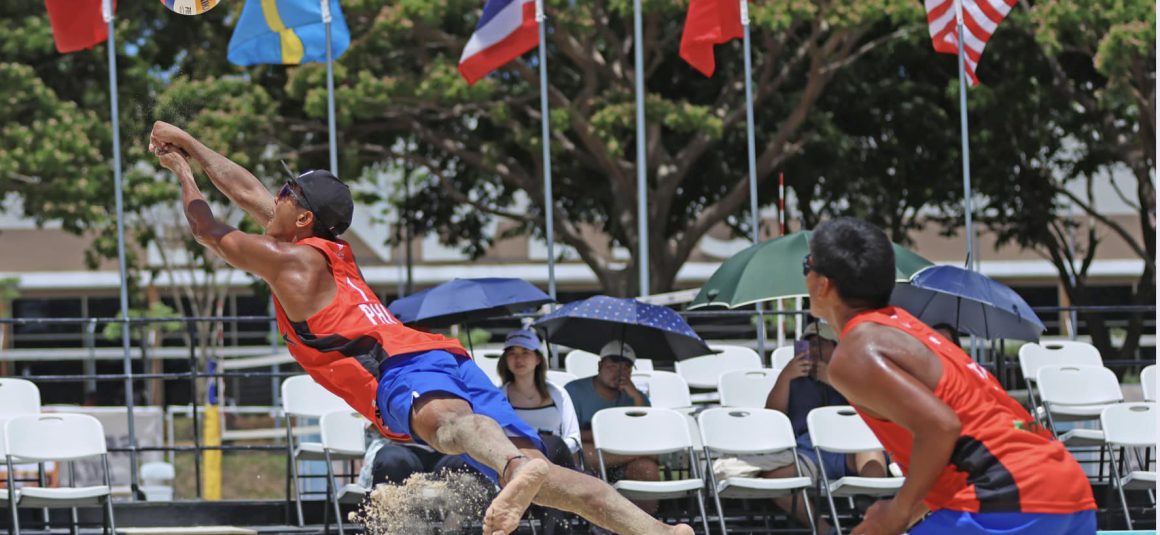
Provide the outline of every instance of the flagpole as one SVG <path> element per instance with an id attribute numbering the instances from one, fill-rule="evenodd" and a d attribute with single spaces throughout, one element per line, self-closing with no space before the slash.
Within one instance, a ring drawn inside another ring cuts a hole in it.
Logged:
<path id="1" fill-rule="evenodd" d="M 548 268 L 548 283 L 549 295 L 553 301 L 549 308 L 554 311 L 557 295 L 555 273 L 554 202 L 552 178 L 548 81 L 546 42 L 546 16 L 542 0 L 536 0 L 536 17 L 539 34 L 538 53 L 539 57 L 541 105 L 541 123 L 545 218 L 545 236 L 547 244 Z M 560 366 L 559 358 L 554 344 L 548 343 L 549 357 L 553 365 Z"/>
<path id="2" fill-rule="evenodd" d="M 337 176 L 338 172 L 335 115 L 334 86 L 333 71 L 333 61 L 331 37 L 331 24 L 332 18 L 329 4 L 329 0 L 320 0 L 322 18 L 324 23 L 326 44 L 326 71 L 327 93 L 328 125 L 329 159 L 331 173 Z"/>
<path id="3" fill-rule="evenodd" d="M 554 239 L 554 203 L 552 185 L 552 174 L 550 140 L 548 80 L 546 46 L 546 16 L 544 11 L 543 0 L 536 0 L 536 18 L 539 30 L 539 57 L 541 105 L 541 121 L 544 199 L 545 211 L 545 235 L 547 243 L 548 269 L 548 282 L 549 296 L 555 301 L 557 296 L 556 291 Z"/>
<path id="4" fill-rule="evenodd" d="M 638 243 L 639 295 L 645 296 L 650 294 L 650 274 L 647 199 L 647 162 L 645 128 L 645 103 L 643 57 L 643 40 L 641 0 L 634 0 L 634 69 L 636 98 L 637 176 Z"/>
<path id="5" fill-rule="evenodd" d="M 967 108 L 967 87 L 965 69 L 965 58 L 964 27 L 961 1 L 956 0 L 957 32 L 960 100 L 960 123 L 962 154 L 962 164 L 964 199 L 964 206 L 967 246 L 967 259 L 966 264 L 967 270 L 976 271 L 973 243 L 974 239 L 972 195 L 971 190 L 969 143 Z"/>
<path id="6" fill-rule="evenodd" d="M 753 99 L 752 88 L 752 67 L 750 31 L 750 22 L 748 8 L 748 0 L 738 0 L 740 5 L 740 16 L 743 29 L 744 77 L 746 116 L 748 171 L 751 217 L 751 239 L 754 244 L 760 242 L 760 225 L 756 169 L 756 156 Z M 758 351 L 764 361 L 765 355 L 766 331 L 762 304 L 758 303 L 756 308 L 758 313 L 757 339 Z"/>
<path id="7" fill-rule="evenodd" d="M 114 184 L 120 285 L 120 305 L 123 324 L 121 332 L 123 355 L 123 367 L 130 463 L 130 483 L 132 499 L 136 500 L 139 489 L 138 480 L 137 445 L 134 416 L 134 399 L 131 356 L 131 339 L 130 324 L 128 320 L 129 308 L 127 271 L 126 264 L 122 167 L 119 128 L 119 109 L 116 64 L 115 28 L 112 0 L 103 0 L 102 5 L 102 15 L 107 25 L 108 38 L 107 43 L 112 129 Z"/>
<path id="8" fill-rule="evenodd" d="M 960 134 L 961 138 L 965 225 L 965 231 L 967 243 L 966 270 L 973 271 L 977 270 L 974 245 L 973 209 L 971 181 L 970 174 L 969 133 L 967 111 L 967 85 L 965 67 L 965 59 L 964 20 L 961 0 L 955 0 L 956 9 L 957 39 L 960 99 Z M 970 352 L 973 360 L 978 361 L 977 338 L 972 334 L 969 339 Z"/>

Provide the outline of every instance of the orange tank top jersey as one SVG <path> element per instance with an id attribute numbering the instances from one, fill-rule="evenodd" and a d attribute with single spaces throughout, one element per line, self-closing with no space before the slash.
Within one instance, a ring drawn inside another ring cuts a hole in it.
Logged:
<path id="1" fill-rule="evenodd" d="M 306 238 L 296 243 L 313 247 L 326 255 L 336 287 L 336 295 L 331 303 L 302 322 L 290 322 L 276 296 L 274 300 L 276 316 L 280 332 L 294 358 L 316 382 L 342 399 L 377 426 L 385 436 L 405 440 L 405 435 L 390 432 L 383 424 L 376 407 L 376 395 L 378 383 L 378 365 L 384 358 L 433 350 L 442 350 L 465 357 L 467 353 L 459 342 L 437 334 L 426 333 L 406 327 L 390 313 L 363 279 L 349 245 L 342 241 L 334 242 L 319 238 Z"/>
<path id="2" fill-rule="evenodd" d="M 1027 411 L 1007 394 L 994 377 L 957 347 L 903 309 L 888 307 L 856 315 L 843 329 L 843 336 L 860 323 L 871 322 L 899 329 L 918 339 L 942 361 L 942 373 L 934 394 L 955 412 L 961 423 L 961 430 L 950 459 L 923 502 L 932 510 L 944 509 L 967 512 L 1013 512 L 1066 514 L 1095 508 L 1095 502 L 1086 476 L 1072 455 L 1046 430 L 1039 427 Z M 906 429 L 892 422 L 877 419 L 858 411 L 895 461 L 908 473 L 913 437 Z"/>

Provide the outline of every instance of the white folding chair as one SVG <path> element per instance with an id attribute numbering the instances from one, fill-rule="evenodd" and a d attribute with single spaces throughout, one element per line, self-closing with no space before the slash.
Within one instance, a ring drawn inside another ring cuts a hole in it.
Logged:
<path id="1" fill-rule="evenodd" d="M 473 360 L 478 367 L 489 377 L 495 386 L 502 386 L 502 381 L 498 372 L 498 367 L 499 357 L 503 354 L 503 350 L 486 349 L 482 350 L 476 350 L 473 354 Z"/>
<path id="2" fill-rule="evenodd" d="M 608 481 L 604 458 L 605 453 L 633 456 L 659 455 L 675 452 L 685 452 L 689 456 L 692 477 L 687 479 L 660 481 L 621 480 L 612 484 L 613 488 L 630 499 L 656 500 L 696 496 L 705 534 L 710 532 L 703 499 L 704 480 L 700 477 L 698 464 L 694 460 L 693 442 L 686 416 L 673 410 L 654 407 L 618 407 L 598 411 L 592 418 L 592 431 L 602 479 Z"/>
<path id="3" fill-rule="evenodd" d="M 647 393 L 652 407 L 673 409 L 682 412 L 687 412 L 693 409 L 689 386 L 682 377 L 675 373 L 658 370 L 648 372 L 633 372 L 632 377 L 634 383 L 644 383 L 647 388 Z"/>
<path id="4" fill-rule="evenodd" d="M 0 420 L 7 419 L 17 416 L 36 414 L 40 413 L 41 403 L 39 389 L 33 382 L 27 380 L 14 378 L 0 378 Z"/>
<path id="5" fill-rule="evenodd" d="M 716 390 L 721 374 L 729 371 L 740 370 L 757 370 L 762 369 L 761 357 L 753 350 L 741 346 L 715 345 L 709 347 L 721 353 L 708 355 L 677 361 L 675 365 L 675 371 L 684 378 L 691 388 Z M 719 396 L 715 392 L 707 395 L 696 395 L 694 400 L 711 402 L 719 400 Z"/>
<path id="6" fill-rule="evenodd" d="M 1096 420 L 1108 405 L 1122 403 L 1123 395 L 1118 380 L 1112 371 L 1102 366 L 1046 365 L 1040 367 L 1037 373 L 1037 383 L 1048 426 L 1060 441 L 1070 446 L 1102 446 L 1105 440 L 1104 433 L 1098 429 L 1074 428 L 1060 435 L 1055 428 L 1055 422 Z"/>
<path id="7" fill-rule="evenodd" d="M 172 483 L 175 478 L 175 470 L 172 464 L 165 462 L 151 462 L 143 464 L 140 468 L 139 473 L 141 484 L 140 489 L 145 496 L 145 500 L 149 502 L 164 502 L 173 500 L 174 490 Z"/>
<path id="8" fill-rule="evenodd" d="M 1146 401 L 1156 402 L 1157 398 L 1156 365 L 1154 364 L 1145 367 L 1141 372 L 1140 376 L 1143 398 Z"/>
<path id="9" fill-rule="evenodd" d="M 565 370 L 579 378 L 589 377 L 597 375 L 600 357 L 596 354 L 581 350 L 573 350 L 566 355 L 565 360 Z"/>
<path id="10" fill-rule="evenodd" d="M 578 377 L 565 371 L 548 369 L 546 372 L 546 377 L 547 381 L 563 388 L 570 382 L 578 379 Z"/>
<path id="11" fill-rule="evenodd" d="M 301 442 L 295 445 L 292 418 L 320 418 L 325 414 L 332 412 L 353 410 L 346 402 L 317 383 L 308 375 L 297 375 L 285 379 L 281 386 L 282 405 L 287 436 L 288 472 L 287 492 L 292 480 L 294 485 L 294 495 L 298 522 L 298 526 L 303 526 L 302 495 L 298 467 L 298 461 L 322 461 L 327 458 L 321 442 Z M 362 455 L 335 455 L 342 460 L 354 460 L 361 459 Z"/>
<path id="12" fill-rule="evenodd" d="M 776 348 L 771 354 L 771 368 L 780 370 L 785 369 L 792 360 L 795 354 L 793 345 Z"/>
<path id="13" fill-rule="evenodd" d="M 1018 355 L 1021 372 L 1027 385 L 1029 400 L 1033 415 L 1039 418 L 1043 418 L 1038 409 L 1041 403 L 1038 398 L 1037 378 L 1039 369 L 1047 365 L 1065 365 L 1102 366 L 1103 362 L 1098 350 L 1091 344 L 1075 341 L 1045 341 L 1041 343 L 1027 343 L 1020 347 Z"/>
<path id="14" fill-rule="evenodd" d="M 8 421 L 4 428 L 8 449 L 5 456 L 7 469 L 7 489 L 15 488 L 14 464 L 18 462 L 53 462 L 68 466 L 68 488 L 23 487 L 8 504 L 14 533 L 19 535 L 18 508 L 70 508 L 73 533 L 77 530 L 77 507 L 104 507 L 105 521 L 111 535 L 116 533 L 114 515 L 111 501 L 112 493 L 104 430 L 100 422 L 91 415 L 56 413 L 19 416 Z M 101 458 L 104 471 L 104 485 L 76 487 L 74 461 L 97 456 Z"/>
<path id="15" fill-rule="evenodd" d="M 744 455 L 767 454 L 789 450 L 793 452 L 798 474 L 804 474 L 796 453 L 796 439 L 791 423 L 786 415 L 778 411 L 761 408 L 712 408 L 699 413 L 698 421 L 706 459 L 712 459 L 713 455 Z M 728 534 L 721 502 L 721 498 L 772 498 L 800 492 L 811 523 L 811 530 L 816 532 L 809 500 L 806 493 L 811 484 L 811 479 L 804 475 L 794 477 L 770 478 L 733 477 L 718 481 L 709 465 L 707 470 L 722 533 Z"/>
<path id="16" fill-rule="evenodd" d="M 721 399 L 721 405 L 727 407 L 764 408 L 769 394 L 777 380 L 781 370 L 771 369 L 762 369 L 760 370 L 742 370 L 727 372 L 720 377 L 718 389 Z"/>
<path id="17" fill-rule="evenodd" d="M 1152 448 L 1156 446 L 1157 440 L 1156 422 L 1158 417 L 1156 404 L 1151 402 L 1135 402 L 1108 406 L 1103 409 L 1100 416 L 1101 424 L 1105 434 L 1108 453 L 1113 463 L 1112 478 L 1118 492 L 1129 531 L 1133 528 L 1124 490 L 1134 490 L 1147 489 L 1151 491 L 1154 506 L 1154 499 L 1157 482 L 1156 471 L 1148 466 L 1141 466 L 1141 470 L 1129 470 L 1124 466 L 1125 477 L 1121 478 L 1121 467 L 1115 462 L 1114 447 L 1134 448 Z M 1131 462 L 1126 459 L 1122 459 L 1126 466 Z"/>
<path id="18" fill-rule="evenodd" d="M 327 470 L 328 500 L 333 507 L 339 535 L 344 535 L 343 520 L 340 504 L 359 504 L 367 495 L 370 490 L 355 483 L 348 483 L 339 488 L 339 484 L 333 470 L 333 461 L 334 457 L 349 458 L 353 457 L 362 458 L 366 455 L 365 428 L 368 423 L 358 412 L 347 410 L 328 413 L 320 417 L 321 439 Z"/>
<path id="19" fill-rule="evenodd" d="M 654 367 L 652 359 L 644 358 L 637 358 L 634 363 L 633 372 L 649 372 L 654 371 Z"/>
<path id="20" fill-rule="evenodd" d="M 887 496 L 895 494 L 905 481 L 903 477 L 886 477 L 882 478 L 854 476 L 847 476 L 831 482 L 821 461 L 823 451 L 836 453 L 849 454 L 880 450 L 884 449 L 877 438 L 853 408 L 849 406 L 830 406 L 813 409 L 807 416 L 808 431 L 819 461 L 818 468 L 822 478 L 821 487 L 826 495 L 835 527 L 840 535 L 841 529 L 834 500 L 835 497 L 849 497 L 860 494 L 874 496 Z"/>

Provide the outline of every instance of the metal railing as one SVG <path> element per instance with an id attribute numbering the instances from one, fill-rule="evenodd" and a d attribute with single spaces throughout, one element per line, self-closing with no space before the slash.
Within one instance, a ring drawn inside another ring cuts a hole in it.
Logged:
<path id="1" fill-rule="evenodd" d="M 122 382 L 125 389 L 127 418 L 134 418 L 135 380 L 153 380 L 188 383 L 190 399 L 183 403 L 166 404 L 166 432 L 165 446 L 140 446 L 131 425 L 127 445 L 108 448 L 110 452 L 130 453 L 130 483 L 134 497 L 139 496 L 136 454 L 147 452 L 163 452 L 172 460 L 176 453 L 193 453 L 197 498 L 202 496 L 201 453 L 214 450 L 228 452 L 285 451 L 285 444 L 225 444 L 213 446 L 202 444 L 201 436 L 202 417 L 198 401 L 198 382 L 204 380 L 249 379 L 257 378 L 270 380 L 270 406 L 227 408 L 226 411 L 268 413 L 279 410 L 278 387 L 281 379 L 301 372 L 280 371 L 276 365 L 260 370 L 243 371 L 231 370 L 205 371 L 197 343 L 203 324 L 226 322 L 269 322 L 273 330 L 274 318 L 266 316 L 225 316 L 221 317 L 143 318 L 22 318 L 0 319 L 0 326 L 38 324 L 79 324 L 93 332 L 99 326 L 110 323 L 128 324 L 134 336 L 133 350 L 120 355 L 130 373 L 97 373 L 93 371 L 78 373 L 12 374 L 41 384 Z M 774 347 L 758 326 L 776 322 L 777 317 L 794 319 L 795 330 L 800 327 L 808 310 L 748 310 L 687 311 L 681 313 L 706 339 L 717 341 L 741 341 L 760 349 L 764 362 Z M 146 363 L 153 348 L 143 347 L 136 326 L 162 322 L 181 322 L 184 326 L 186 371 L 150 373 L 142 366 L 142 373 L 132 372 L 132 363 Z M 1045 320 L 1050 332 L 1065 328 L 1057 317 L 1062 314 L 1084 314 L 1141 314 L 1149 339 L 1134 359 L 1107 359 L 1104 364 L 1115 371 L 1136 368 L 1155 361 L 1143 362 L 1140 357 L 1155 348 L 1155 306 L 1110 307 L 1043 307 L 1034 309 Z M 979 355 L 1008 389 L 1019 381 L 1009 376 L 1004 363 L 1011 358 L 1004 343 L 986 344 Z M 177 414 L 186 415 L 192 420 L 192 445 L 177 445 L 172 420 Z M 480 323 L 497 331 L 513 328 L 535 315 L 516 315 Z M 24 353 L 0 348 L 0 365 L 14 365 Z M 283 351 L 279 345 L 253 346 L 255 352 L 264 347 L 271 353 Z M 1069 336 L 1081 336 L 1086 325 L 1080 320 Z M 279 442 L 285 434 L 269 435 L 246 437 L 253 439 L 267 438 Z M 1106 328 L 1120 328 L 1125 320 L 1104 323 Z M 91 344 L 84 348 L 94 360 L 92 337 L 88 337 Z M 222 351 L 221 354 L 247 356 L 251 353 Z M 275 426 L 282 418 L 274 417 Z M 56 393 L 50 392 L 49 402 Z M 792 331 L 786 337 L 792 340 Z"/>

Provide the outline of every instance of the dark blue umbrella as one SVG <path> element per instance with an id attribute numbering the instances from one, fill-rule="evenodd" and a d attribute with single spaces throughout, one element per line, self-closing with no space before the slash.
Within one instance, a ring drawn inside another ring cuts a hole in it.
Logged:
<path id="1" fill-rule="evenodd" d="M 396 300 L 387 307 L 403 324 L 414 324 L 435 328 L 498 316 L 522 312 L 553 301 L 548 295 L 526 281 L 512 278 L 478 278 L 474 279 L 456 279 L 432 288 Z"/>
<path id="2" fill-rule="evenodd" d="M 648 304 L 632 299 L 597 296 L 585 300 L 570 303 L 539 319 L 534 326 L 543 332 L 546 340 L 597 354 L 609 341 L 621 340 L 631 346 L 639 356 L 656 359 L 684 359 L 714 353 L 680 315 L 666 307 Z"/>
<path id="3" fill-rule="evenodd" d="M 1013 339 L 1037 342 L 1045 327 L 1023 298 L 1010 288 L 979 273 L 953 266 L 934 266 L 920 271 L 911 278 L 910 284 L 896 284 L 890 303 L 906 310 L 928 325 L 946 324 L 954 326 L 956 330 L 988 339 Z"/>

